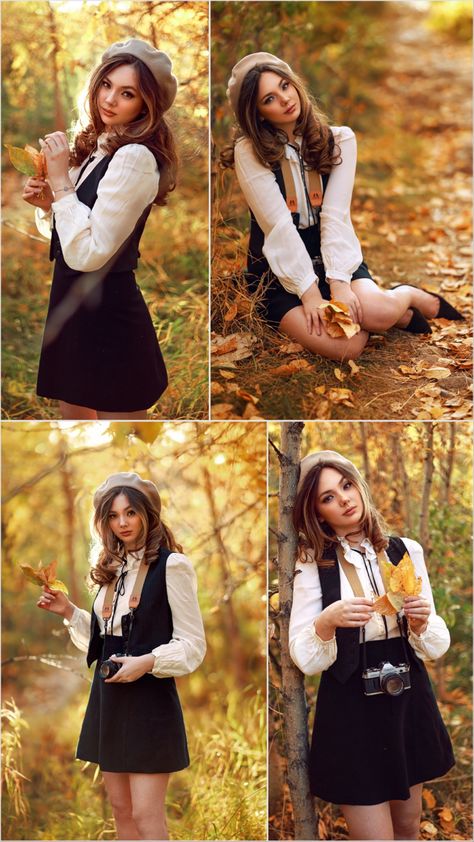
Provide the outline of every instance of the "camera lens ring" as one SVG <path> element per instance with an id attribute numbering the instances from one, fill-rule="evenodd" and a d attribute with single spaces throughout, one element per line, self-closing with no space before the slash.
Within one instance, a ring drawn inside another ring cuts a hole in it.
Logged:
<path id="1" fill-rule="evenodd" d="M 383 692 L 391 696 L 398 696 L 402 694 L 404 690 L 404 683 L 402 677 L 395 671 L 390 671 L 385 674 L 380 676 L 380 686 Z"/>

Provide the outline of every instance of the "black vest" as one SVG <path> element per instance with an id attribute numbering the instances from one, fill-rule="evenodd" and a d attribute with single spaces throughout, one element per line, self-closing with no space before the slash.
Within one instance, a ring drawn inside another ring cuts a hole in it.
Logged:
<path id="1" fill-rule="evenodd" d="M 337 654 L 337 659 L 327 671 L 333 675 L 340 683 L 345 683 L 359 666 L 359 650 L 360 628 L 336 628 Z M 324 552 L 323 558 L 336 562 L 332 567 L 319 566 L 318 569 L 322 591 L 322 609 L 341 598 L 340 574 L 335 545 L 327 545 Z M 386 550 L 388 557 L 393 565 L 397 565 L 407 550 L 401 538 L 392 536 L 389 540 L 389 544 Z M 407 632 L 405 623 L 405 633 Z"/>
<path id="2" fill-rule="evenodd" d="M 135 612 L 129 643 L 128 654 L 136 656 L 149 653 L 154 648 L 160 645 L 169 643 L 173 632 L 172 615 L 167 596 L 166 581 L 166 563 L 171 551 L 163 546 L 159 551 L 157 561 L 150 563 L 150 568 L 145 579 L 139 605 Z M 103 639 L 100 635 L 100 628 L 93 606 L 91 616 L 91 625 L 90 640 L 86 663 L 90 667 L 93 662 L 98 659 L 102 651 Z M 129 615 L 122 615 L 122 631 Z"/>
<path id="3" fill-rule="evenodd" d="M 116 271 L 131 271 L 137 267 L 140 254 L 139 249 L 139 243 L 146 221 L 153 205 L 149 205 L 143 212 L 136 224 L 134 229 L 115 254 L 109 259 L 105 265 L 107 272 L 112 271 L 115 264 L 119 261 Z M 97 194 L 99 183 L 107 170 L 113 155 L 105 155 L 77 189 L 76 194 L 80 201 L 92 209 L 97 199 Z M 64 259 L 59 238 L 56 229 L 53 216 L 53 227 L 51 236 L 50 253 L 50 261 L 57 260 L 57 268 L 61 268 L 68 274 L 76 271 L 70 269 Z"/>
<path id="4" fill-rule="evenodd" d="M 263 232 L 258 224 L 252 211 L 250 209 L 250 234 L 247 259 L 247 272 L 259 278 L 270 270 L 268 262 L 263 254 L 263 248 L 265 237 Z M 278 186 L 283 197 L 286 202 L 286 191 L 282 171 L 280 166 L 276 165 L 273 170 Z M 300 229 L 299 226 L 300 213 L 291 213 L 293 221 L 301 238 L 306 245 L 307 234 L 311 229 Z M 323 174 L 321 177 L 323 185 L 323 196 L 329 179 L 329 174 Z M 318 227 L 318 241 L 319 239 L 319 225 Z"/>

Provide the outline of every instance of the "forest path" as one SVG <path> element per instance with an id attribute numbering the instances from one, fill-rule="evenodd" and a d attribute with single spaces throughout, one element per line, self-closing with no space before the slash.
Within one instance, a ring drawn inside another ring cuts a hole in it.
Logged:
<path id="1" fill-rule="evenodd" d="M 406 282 L 446 295 L 452 304 L 469 316 L 465 322 L 432 321 L 432 335 L 419 337 L 395 329 L 372 337 L 353 375 L 347 363 L 338 365 L 298 350 L 288 353 L 288 342 L 277 334 L 258 336 L 251 359 L 239 363 L 235 372 L 225 372 L 225 355 L 217 360 L 213 397 L 217 403 L 212 417 L 231 417 L 363 419 L 458 419 L 471 417 L 471 242 L 471 197 L 469 180 L 471 159 L 471 62 L 469 46 L 425 28 L 425 13 L 399 6 L 390 20 L 390 67 L 384 79 L 370 93 L 380 116 L 365 133 L 358 132 L 359 165 L 354 194 L 352 218 L 372 273 L 381 287 Z M 243 321 L 229 313 L 227 334 L 245 327 L 245 307 L 237 306 Z M 282 363 L 290 365 L 295 373 L 273 371 Z"/>

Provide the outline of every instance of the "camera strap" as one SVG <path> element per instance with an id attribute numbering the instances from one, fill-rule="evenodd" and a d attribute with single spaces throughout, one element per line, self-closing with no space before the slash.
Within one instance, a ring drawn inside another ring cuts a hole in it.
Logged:
<path id="1" fill-rule="evenodd" d="M 133 625 L 134 613 L 140 602 L 144 582 L 149 569 L 149 564 L 142 558 L 129 601 L 129 614 L 127 618 L 128 622 L 121 625 L 124 632 L 124 652 L 128 655 L 128 649 L 130 636 Z M 107 629 L 108 621 L 112 616 L 114 601 L 118 580 L 108 583 L 101 614 L 104 621 L 105 629 L 107 635 Z M 111 628 L 111 634 L 114 629 Z M 116 598 L 118 600 L 118 592 Z"/>

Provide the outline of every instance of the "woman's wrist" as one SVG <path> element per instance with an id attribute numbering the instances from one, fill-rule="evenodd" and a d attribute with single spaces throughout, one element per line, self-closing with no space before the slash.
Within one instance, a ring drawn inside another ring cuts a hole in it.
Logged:
<path id="1" fill-rule="evenodd" d="M 69 602 L 66 606 L 63 613 L 63 618 L 70 622 L 73 616 L 76 609 L 76 607 L 73 603 Z"/>
<path id="2" fill-rule="evenodd" d="M 51 190 L 54 196 L 55 200 L 62 198 L 62 196 L 66 195 L 75 191 L 75 188 L 71 181 L 66 176 L 63 180 L 57 179 L 54 183 L 50 183 Z"/>
<path id="3" fill-rule="evenodd" d="M 317 635 L 324 641 L 329 641 L 334 637 L 335 633 L 335 627 L 328 619 L 321 614 L 314 622 L 314 628 Z"/>

